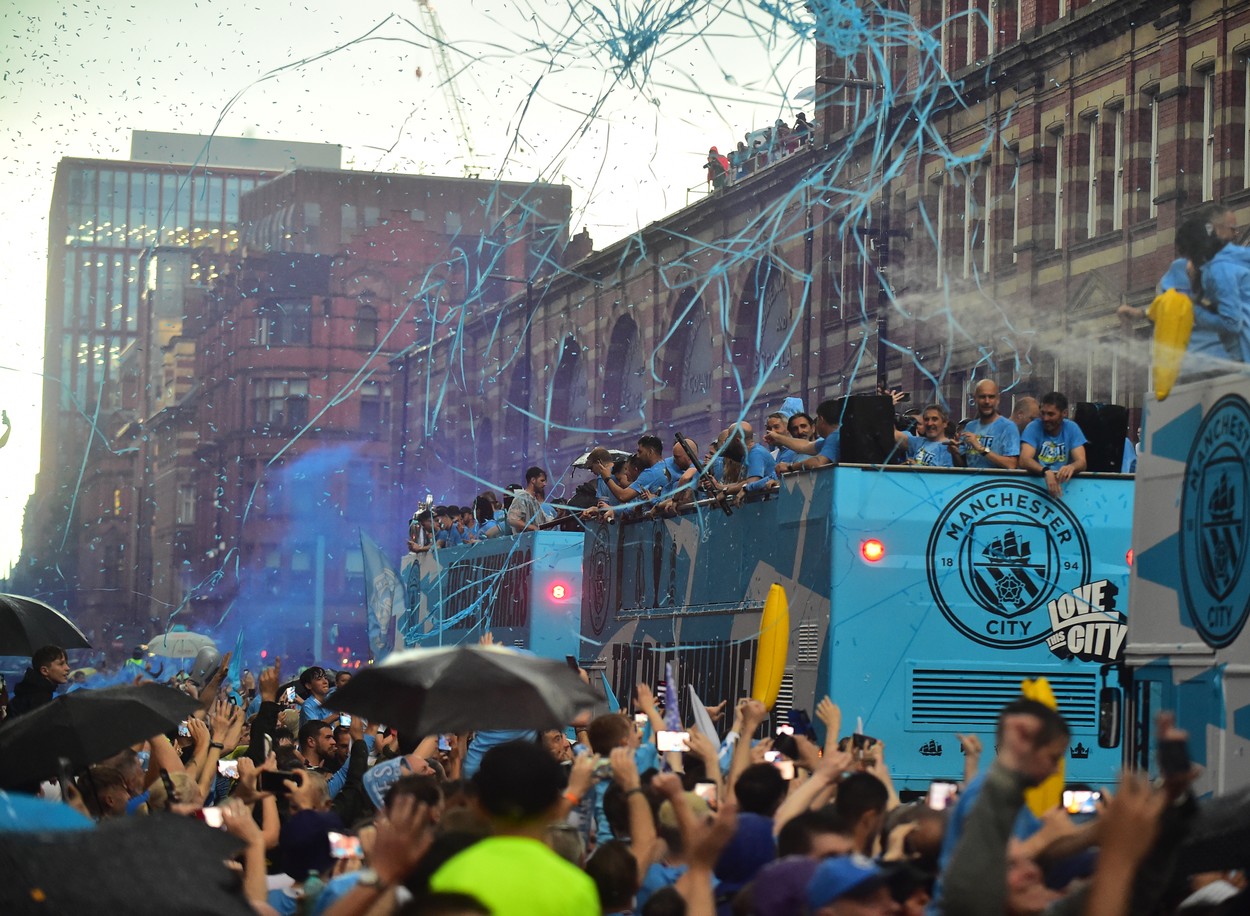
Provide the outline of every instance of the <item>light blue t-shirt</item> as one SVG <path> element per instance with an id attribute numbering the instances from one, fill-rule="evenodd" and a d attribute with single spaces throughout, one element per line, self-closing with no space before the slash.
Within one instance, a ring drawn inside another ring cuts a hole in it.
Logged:
<path id="1" fill-rule="evenodd" d="M 640 474 L 633 485 L 634 489 L 641 491 L 645 489 L 657 498 L 668 495 L 677 488 L 677 483 L 682 474 L 681 470 L 676 467 L 675 461 L 671 456 L 660 461 Z"/>
<path id="2" fill-rule="evenodd" d="M 1084 445 L 1087 441 L 1079 426 L 1073 421 L 1066 419 L 1062 420 L 1059 433 L 1054 436 L 1047 435 L 1043 430 L 1042 420 L 1039 418 L 1032 421 L 1025 429 L 1021 436 L 1021 444 L 1031 444 L 1036 452 L 1036 460 L 1046 469 L 1057 469 L 1070 463 L 1072 450 Z"/>
<path id="3" fill-rule="evenodd" d="M 827 437 L 816 440 L 818 448 L 817 454 L 828 459 L 833 464 L 838 464 L 840 459 L 840 431 L 836 429 Z"/>
<path id="4" fill-rule="evenodd" d="M 759 477 L 759 479 L 750 482 L 743 488 L 748 491 L 753 491 L 765 488 L 769 482 L 777 479 L 775 468 L 776 461 L 768 450 L 761 445 L 757 443 L 752 445 L 746 457 L 745 478 Z"/>
<path id="5" fill-rule="evenodd" d="M 323 706 L 311 693 L 304 701 L 301 708 L 300 717 L 300 727 L 313 720 L 326 721 L 331 715 L 338 715 L 335 711 Z M 336 688 L 331 688 L 327 695 L 327 699 L 334 694 Z"/>
<path id="6" fill-rule="evenodd" d="M 1019 455 L 1020 447 L 1020 435 L 1015 423 L 1008 418 L 1001 415 L 996 419 L 984 427 L 979 419 L 972 420 L 965 426 L 965 431 L 977 435 L 980 439 L 982 447 L 1002 456 L 1015 457 Z M 997 467 L 990 460 L 979 453 L 970 449 L 965 442 L 961 447 L 961 453 L 966 459 L 968 467 L 979 468 L 988 468 Z"/>
<path id="7" fill-rule="evenodd" d="M 1231 359 L 1244 362 L 1250 350 L 1250 250 L 1237 245 L 1226 245 L 1201 269 L 1204 294 L 1216 303 L 1216 314 L 1196 304 L 1194 309 L 1195 329 L 1213 321 L 1219 329 Z"/>
<path id="8" fill-rule="evenodd" d="M 607 481 L 601 477 L 596 480 L 596 499 L 605 503 L 609 506 L 619 506 L 621 503 L 612 492 Z"/>
<path id="9" fill-rule="evenodd" d="M 792 465 L 810 456 L 800 455 L 794 451 L 788 448 L 783 448 L 778 451 L 776 458 L 776 464 L 784 463 Z"/>
<path id="10" fill-rule="evenodd" d="M 930 440 L 924 437 L 908 434 L 908 444 L 907 457 L 909 462 L 916 465 L 931 467 L 953 467 L 953 459 L 947 444 L 943 441 Z"/>

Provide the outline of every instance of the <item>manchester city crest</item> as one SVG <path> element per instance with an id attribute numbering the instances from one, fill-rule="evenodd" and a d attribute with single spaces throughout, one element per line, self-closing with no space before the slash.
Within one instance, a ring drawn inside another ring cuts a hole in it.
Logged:
<path id="1" fill-rule="evenodd" d="M 934 599 L 948 621 L 967 637 L 981 644 L 1004 648 L 1022 648 L 1040 643 L 1051 633 L 1045 606 L 1053 598 L 1088 584 L 1090 556 L 1082 525 L 1062 502 L 1051 499 L 1043 489 L 1024 483 L 993 482 L 968 489 L 944 509 L 931 532 L 928 548 L 928 580 Z"/>
<path id="2" fill-rule="evenodd" d="M 1203 420 L 1187 460 L 1181 508 L 1180 543 L 1180 565 L 1184 594 L 1192 622 L 1203 641 L 1215 649 L 1229 645 L 1243 628 L 1250 610 L 1250 576 L 1246 575 L 1247 527 L 1250 517 L 1250 480 L 1244 458 L 1250 439 L 1250 406 L 1238 395 L 1227 395 L 1218 401 Z"/>

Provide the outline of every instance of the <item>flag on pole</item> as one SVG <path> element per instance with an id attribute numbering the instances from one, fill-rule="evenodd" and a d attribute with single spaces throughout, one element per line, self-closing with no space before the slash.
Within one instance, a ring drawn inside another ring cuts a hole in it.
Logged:
<path id="1" fill-rule="evenodd" d="M 673 664 L 670 660 L 666 665 L 665 700 L 665 729 L 671 731 L 682 731 L 682 724 L 679 708 L 677 687 L 673 669 Z"/>
<path id="2" fill-rule="evenodd" d="M 381 662 L 394 647 L 394 626 L 397 615 L 404 610 L 404 596 L 403 587 L 398 575 L 388 561 L 377 544 L 361 528 L 360 537 L 364 571 L 367 625 L 370 648 L 374 662 Z"/>
<path id="3" fill-rule="evenodd" d="M 227 681 L 235 685 L 236 689 L 240 688 L 243 663 L 243 644 L 244 630 L 240 628 L 232 654 L 227 673 Z"/>
<path id="4" fill-rule="evenodd" d="M 693 722 L 705 736 L 714 742 L 720 740 L 716 727 L 700 697 L 697 693 L 693 685 L 688 685 L 688 695 L 691 705 L 691 712 Z"/>

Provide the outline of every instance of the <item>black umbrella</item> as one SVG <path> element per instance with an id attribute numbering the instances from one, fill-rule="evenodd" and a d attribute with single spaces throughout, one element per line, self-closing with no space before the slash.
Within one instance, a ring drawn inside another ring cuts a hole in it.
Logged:
<path id="1" fill-rule="evenodd" d="M 0 594 L 0 654 L 22 655 L 29 656 L 43 646 L 54 645 L 67 649 L 90 648 L 90 643 L 80 629 L 61 613 L 47 604 L 30 597 L 6 594 Z"/>
<path id="2" fill-rule="evenodd" d="M 19 786 L 57 775 L 59 758 L 66 757 L 75 769 L 86 767 L 110 756 L 129 746 L 170 730 L 201 706 L 198 701 L 171 687 L 148 683 L 131 686 L 119 686 L 97 690 L 81 689 L 59 697 L 49 703 L 10 721 L 0 728 L 0 786 Z"/>
<path id="3" fill-rule="evenodd" d="M 382 664 L 357 673 L 348 684 L 331 695 L 327 703 L 330 708 L 357 714 L 418 734 L 427 734 L 482 730 L 536 729 L 561 727 L 595 705 L 597 696 L 566 664 L 495 646 L 465 646 L 449 648 L 415 649 L 392 654 Z"/>
<path id="4" fill-rule="evenodd" d="M 208 828 L 200 820 L 172 815 L 109 819 L 92 830 L 0 833 L 0 913 L 95 913 L 162 914 L 174 911 L 182 916 L 254 913 L 242 893 L 239 879 L 223 862 L 240 850 L 241 842 L 224 831 Z"/>

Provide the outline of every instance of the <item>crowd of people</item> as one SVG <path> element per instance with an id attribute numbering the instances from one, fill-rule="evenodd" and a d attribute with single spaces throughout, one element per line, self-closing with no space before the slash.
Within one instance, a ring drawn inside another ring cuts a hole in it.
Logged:
<path id="1" fill-rule="evenodd" d="M 716 146 L 710 148 L 705 166 L 708 186 L 714 190 L 719 190 L 744 179 L 769 165 L 793 154 L 812 142 L 815 122 L 808 122 L 805 112 L 797 112 L 793 126 L 788 125 L 783 119 L 777 119 L 772 127 L 757 131 L 748 131 L 728 156 L 721 154 Z"/>
<path id="2" fill-rule="evenodd" d="M 899 798 L 881 741 L 845 731 L 838 706 L 826 697 L 815 709 L 820 729 L 778 727 L 763 704 L 751 698 L 704 709 L 711 733 L 692 726 L 678 735 L 685 747 L 659 749 L 658 738 L 671 735 L 675 711 L 663 709 L 648 684 L 637 684 L 632 711 L 582 717 L 560 730 L 413 735 L 327 709 L 327 701 L 352 675 L 312 666 L 285 685 L 280 659 L 254 679 L 229 680 L 227 659 L 202 683 L 177 685 L 198 698 L 198 709 L 180 725 L 40 786 L 5 786 L 0 799 L 0 832 L 36 829 L 5 813 L 14 792 L 37 794 L 78 811 L 86 823 L 131 818 L 192 817 L 220 827 L 237 839 L 237 891 L 257 913 L 272 914 L 668 914 L 1011 914 L 1244 913 L 1250 903 L 1244 871 L 1180 872 L 1177 855 L 1197 814 L 1185 735 L 1164 714 L 1157 724 L 1162 777 L 1155 786 L 1128 770 L 1095 815 L 1078 821 L 1059 805 L 1037 817 L 1025 805 L 1025 793 L 1058 770 L 1071 738 L 1063 717 L 1037 701 L 1019 699 L 1002 709 L 989 761 L 976 736 L 959 736 L 964 774 L 955 797 Z M 33 655 L 23 702 L 12 705 L 12 718 L 36 715 L 67 679 L 66 652 L 47 646 Z"/>
<path id="3" fill-rule="evenodd" d="M 562 524 L 627 521 L 641 517 L 671 517 L 701 499 L 720 505 L 739 504 L 753 495 L 764 495 L 780 487 L 780 476 L 837 464 L 841 453 L 840 427 L 844 402 L 833 398 L 819 403 L 813 416 L 805 412 L 800 398 L 788 397 L 779 409 L 766 415 L 762 438 L 748 421 L 734 422 L 703 448 L 690 437 L 675 438 L 669 449 L 655 433 L 639 437 L 634 454 L 615 453 L 602 446 L 590 450 L 584 463 L 594 476 L 567 499 L 553 505 L 547 498 L 548 475 L 544 469 L 533 466 L 526 471 L 524 486 L 511 487 L 502 502 L 490 491 L 478 496 L 474 507 L 427 507 L 413 516 L 407 548 L 415 553 Z M 1069 405 L 1065 395 L 1054 391 L 1040 398 L 1018 397 L 1011 417 L 999 413 L 1001 392 L 995 381 L 983 378 L 974 388 L 976 415 L 953 423 L 945 407 L 936 403 L 895 416 L 894 448 L 885 461 L 921 467 L 1023 469 L 1043 478 L 1053 496 L 1061 497 L 1063 486 L 1087 467 L 1084 434 L 1068 416 Z M 1123 472 L 1135 471 L 1135 449 L 1126 440 Z M 900 405 L 904 396 L 894 391 L 881 393 Z"/>

